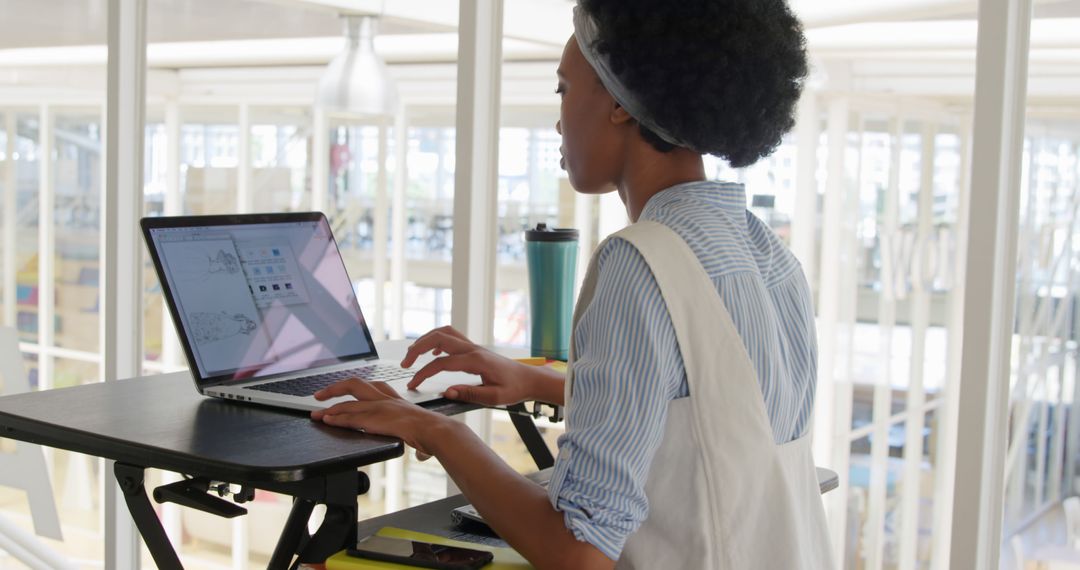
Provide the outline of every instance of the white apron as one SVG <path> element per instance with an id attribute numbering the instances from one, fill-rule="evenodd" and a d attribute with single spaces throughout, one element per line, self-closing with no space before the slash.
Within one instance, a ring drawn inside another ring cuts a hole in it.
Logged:
<path id="1" fill-rule="evenodd" d="M 653 569 L 780 570 L 784 569 L 831 570 L 833 566 L 822 502 L 808 435 L 782 445 L 776 445 L 754 369 L 740 337 L 718 293 L 693 252 L 675 232 L 656 222 L 640 221 L 611 236 L 626 240 L 637 248 L 654 274 L 672 320 L 687 375 L 690 396 L 670 402 L 663 440 L 651 466 L 646 488 L 650 513 L 638 531 L 629 537 L 616 568 Z M 597 256 L 592 257 L 574 314 L 574 328 L 594 295 Z M 572 406 L 573 372 L 573 338 L 564 401 Z"/>

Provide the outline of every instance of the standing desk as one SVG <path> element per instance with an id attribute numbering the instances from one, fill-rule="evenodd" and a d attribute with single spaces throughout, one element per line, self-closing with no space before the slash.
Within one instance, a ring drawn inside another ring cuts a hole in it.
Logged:
<path id="1" fill-rule="evenodd" d="M 0 397 L 0 436 L 114 460 L 114 473 L 133 519 L 158 568 L 170 570 L 183 567 L 153 509 L 145 487 L 144 470 L 152 468 L 181 473 L 192 477 L 153 490 L 157 502 L 170 501 L 230 518 L 247 513 L 241 506 L 212 495 L 214 481 L 242 486 L 236 502 L 249 501 L 255 488 L 294 497 L 293 505 L 267 568 L 286 569 L 295 555 L 300 562 L 319 562 L 385 525 L 485 542 L 484 536 L 468 537 L 450 525 L 449 510 L 467 502 L 460 495 L 358 524 L 357 495 L 368 492 L 368 478 L 356 468 L 402 456 L 405 448 L 401 440 L 330 427 L 310 420 L 308 414 L 204 397 L 198 394 L 187 371 Z M 555 461 L 529 415 L 521 406 L 509 409 L 512 422 L 541 471 L 552 466 Z M 449 416 L 473 410 L 480 406 L 440 400 L 429 408 Z M 323 524 L 309 537 L 306 525 L 316 504 L 327 505 Z M 822 493 L 836 486 L 836 474 L 818 469 Z M 388 352 L 402 354 L 407 343 L 388 343 Z"/>
<path id="2" fill-rule="evenodd" d="M 367 491 L 368 481 L 356 468 L 404 454 L 400 441 L 320 425 L 302 414 L 205 398 L 197 393 L 187 372 L 174 373 L 0 398 L 0 436 L 115 460 L 114 473 L 132 516 L 158 567 L 166 570 L 183 567 L 151 505 L 144 483 L 144 469 L 155 468 L 186 474 L 194 478 L 158 488 L 156 497 L 231 517 L 245 514 L 241 507 L 199 489 L 213 481 L 223 481 L 293 496 L 293 506 L 271 559 L 271 568 L 286 568 L 295 553 L 306 562 L 339 550 L 353 535 L 357 517 L 356 495 Z M 306 523 L 316 503 L 328 506 L 324 523 L 313 536 L 306 540 Z"/>
<path id="3" fill-rule="evenodd" d="M 192 477 L 153 490 L 157 502 L 169 501 L 229 518 L 247 513 L 243 507 L 212 495 L 214 481 L 242 486 L 236 502 L 250 500 L 255 488 L 291 496 L 295 500 L 270 561 L 269 568 L 286 569 L 295 555 L 302 562 L 319 562 L 355 541 L 358 515 L 356 496 L 368 491 L 369 481 L 359 467 L 401 456 L 405 450 L 401 440 L 332 427 L 311 420 L 308 414 L 199 396 L 187 371 L 0 397 L 0 436 L 114 460 L 114 474 L 137 527 L 159 569 L 178 569 L 183 567 L 150 503 L 143 476 L 147 467 L 176 472 Z M 550 466 L 553 461 L 538 431 L 529 417 L 512 413 L 512 418 L 541 468 Z M 429 408 L 450 415 L 480 408 L 474 405 L 439 400 Z M 327 505 L 325 519 L 314 535 L 308 535 L 306 526 L 315 504 Z M 389 343 L 388 352 L 403 352 L 406 343 Z"/>

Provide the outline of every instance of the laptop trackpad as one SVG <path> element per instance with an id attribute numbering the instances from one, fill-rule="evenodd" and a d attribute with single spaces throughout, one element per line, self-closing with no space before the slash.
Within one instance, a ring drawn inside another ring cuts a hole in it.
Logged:
<path id="1" fill-rule="evenodd" d="M 442 372 L 425 380 L 416 390 L 407 390 L 408 380 L 394 381 L 389 383 L 404 399 L 418 403 L 440 398 L 449 387 L 460 385 L 478 385 L 482 384 L 481 376 L 460 372 Z"/>

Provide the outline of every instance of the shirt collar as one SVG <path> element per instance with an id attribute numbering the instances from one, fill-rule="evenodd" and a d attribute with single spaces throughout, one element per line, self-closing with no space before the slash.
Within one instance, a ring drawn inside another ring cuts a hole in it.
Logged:
<path id="1" fill-rule="evenodd" d="M 742 215 L 746 209 L 745 186 L 740 183 L 709 181 L 696 181 L 676 185 L 663 190 L 652 196 L 643 209 L 639 219 L 655 219 L 663 208 L 670 206 L 684 200 L 702 201 L 719 207 L 733 214 Z"/>

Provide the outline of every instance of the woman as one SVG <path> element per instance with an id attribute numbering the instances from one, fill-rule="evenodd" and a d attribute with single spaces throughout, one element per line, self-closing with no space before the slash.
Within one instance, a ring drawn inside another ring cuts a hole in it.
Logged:
<path id="1" fill-rule="evenodd" d="M 420 354 L 443 355 L 418 371 L 410 387 L 443 370 L 461 370 L 481 375 L 483 385 L 449 388 L 446 397 L 490 405 L 535 400 L 567 405 L 567 426 L 547 491 L 514 472 L 462 424 L 404 402 L 389 387 L 354 380 L 337 384 L 315 395 L 323 399 L 352 393 L 358 399 L 311 415 L 327 424 L 400 437 L 420 454 L 437 457 L 454 481 L 498 534 L 538 568 L 823 568 L 830 564 L 822 510 L 808 444 L 815 380 L 816 354 L 811 297 L 799 265 L 766 225 L 746 211 L 742 185 L 707 182 L 701 155 L 714 154 L 741 168 L 772 152 L 793 124 L 792 114 L 807 70 L 801 27 L 782 0 L 679 1 L 581 0 L 574 13 L 575 34 L 566 44 L 558 72 L 563 164 L 576 191 L 591 194 L 617 190 L 634 224 L 599 246 L 594 254 L 575 314 L 570 369 L 565 376 L 498 357 L 449 328 L 435 330 L 415 341 L 402 364 L 410 367 Z"/>

